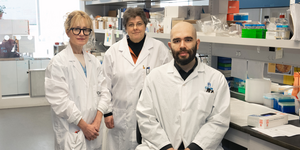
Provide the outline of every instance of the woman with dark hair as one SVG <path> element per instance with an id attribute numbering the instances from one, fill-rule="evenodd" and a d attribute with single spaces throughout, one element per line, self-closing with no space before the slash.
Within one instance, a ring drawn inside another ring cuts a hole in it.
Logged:
<path id="1" fill-rule="evenodd" d="M 108 112 L 104 115 L 105 119 L 105 125 L 109 128 L 107 138 L 107 150 L 133 150 L 137 147 L 136 136 L 136 106 L 139 98 L 139 94 L 143 87 L 145 77 L 151 70 L 168 62 L 173 58 L 168 48 L 163 43 L 148 36 L 145 33 L 146 26 L 148 21 L 142 8 L 129 8 L 124 12 L 123 19 L 123 24 L 127 33 L 124 38 L 110 47 L 105 54 L 103 64 L 103 73 L 107 80 L 107 85 L 111 95 L 111 106 Z"/>

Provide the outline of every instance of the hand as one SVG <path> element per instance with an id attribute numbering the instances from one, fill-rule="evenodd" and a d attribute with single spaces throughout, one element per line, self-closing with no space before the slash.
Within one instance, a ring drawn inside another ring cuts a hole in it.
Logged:
<path id="1" fill-rule="evenodd" d="M 174 150 L 174 148 L 168 148 L 170 149 L 166 149 L 169 150 Z"/>
<path id="2" fill-rule="evenodd" d="M 105 117 L 105 121 L 106 127 L 110 129 L 114 128 L 114 122 L 113 115 Z"/>
<path id="3" fill-rule="evenodd" d="M 103 116 L 102 112 L 101 112 L 98 110 L 95 118 L 92 124 L 90 125 L 94 126 L 94 127 L 97 132 L 99 132 L 100 127 L 102 119 L 102 115 Z"/>
<path id="4" fill-rule="evenodd" d="M 94 120 L 94 122 L 90 125 L 94 126 L 94 127 L 97 132 L 99 132 L 100 126 L 102 119 L 101 117 L 100 121 L 98 120 Z"/>
<path id="5" fill-rule="evenodd" d="M 78 124 L 79 128 L 80 127 L 86 138 L 87 139 L 90 141 L 96 139 L 99 134 L 96 130 L 94 126 L 86 123 L 82 118 Z"/>
<path id="6" fill-rule="evenodd" d="M 187 150 L 191 150 L 188 148 L 184 149 Z"/>

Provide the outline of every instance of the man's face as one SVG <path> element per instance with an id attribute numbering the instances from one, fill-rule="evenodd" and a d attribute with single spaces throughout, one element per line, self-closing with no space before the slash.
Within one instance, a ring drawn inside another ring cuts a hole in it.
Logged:
<path id="1" fill-rule="evenodd" d="M 186 65 L 190 63 L 194 60 L 197 50 L 199 46 L 200 40 L 198 39 L 199 40 L 196 39 L 194 29 L 192 25 L 191 24 L 187 24 L 184 23 L 177 25 L 172 29 L 171 36 L 171 42 L 168 43 L 169 46 L 172 51 L 173 57 L 177 64 L 182 65 Z"/>
<path id="2" fill-rule="evenodd" d="M 190 49 L 186 49 L 185 47 L 179 49 L 181 50 L 177 51 L 172 48 L 171 48 L 174 59 L 178 64 L 182 65 L 186 65 L 190 63 L 195 57 L 197 50 L 197 44 L 196 42 L 195 46 Z"/>

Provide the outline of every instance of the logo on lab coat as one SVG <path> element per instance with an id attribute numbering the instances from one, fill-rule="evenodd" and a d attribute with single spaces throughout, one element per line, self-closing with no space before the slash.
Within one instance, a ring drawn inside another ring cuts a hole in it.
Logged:
<path id="1" fill-rule="evenodd" d="M 206 87 L 205 85 L 206 92 L 210 93 L 214 93 L 214 91 L 212 87 L 211 88 L 211 83 L 209 82 L 208 82 Z"/>

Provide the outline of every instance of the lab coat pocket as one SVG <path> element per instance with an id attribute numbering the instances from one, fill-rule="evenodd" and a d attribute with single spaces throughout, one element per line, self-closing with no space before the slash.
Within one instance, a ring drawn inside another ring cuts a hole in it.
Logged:
<path id="1" fill-rule="evenodd" d="M 66 137 L 65 146 L 64 150 L 86 150 L 86 142 L 85 137 L 82 131 L 77 132 L 79 133 L 72 133 L 68 132 Z"/>
<path id="2" fill-rule="evenodd" d="M 214 106 L 213 107 L 215 96 L 215 94 L 214 93 L 210 93 L 202 91 L 201 90 L 198 96 L 198 110 L 206 114 L 210 114 Z"/>

